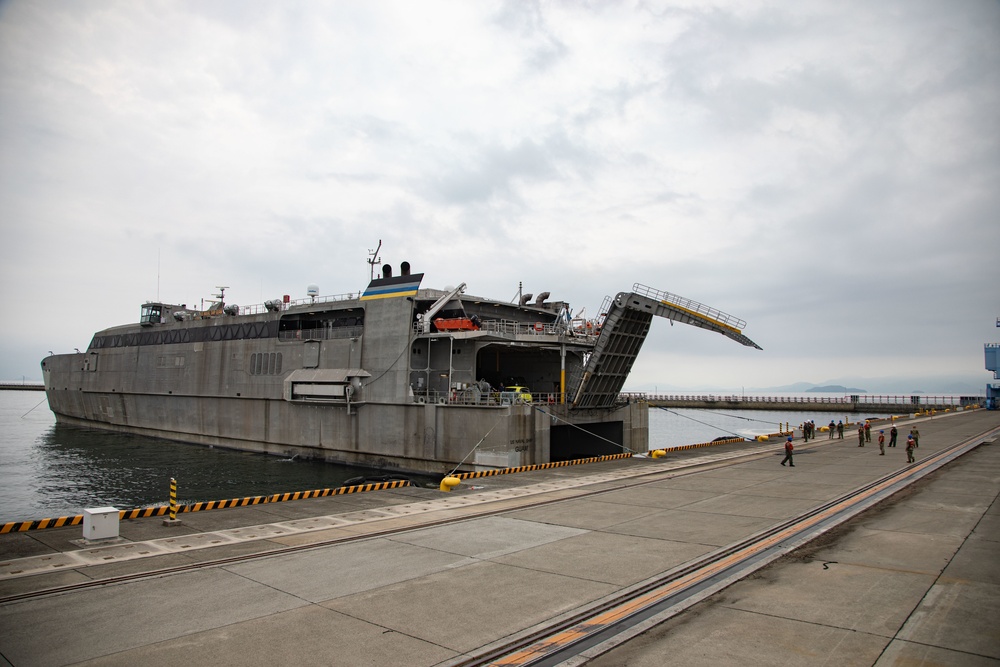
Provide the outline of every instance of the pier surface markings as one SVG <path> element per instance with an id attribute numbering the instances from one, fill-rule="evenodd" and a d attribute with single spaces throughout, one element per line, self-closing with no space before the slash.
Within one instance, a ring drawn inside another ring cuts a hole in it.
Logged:
<path id="1" fill-rule="evenodd" d="M 63 664 L 97 658 L 103 665 L 150 664 L 244 664 L 248 661 L 314 664 L 388 664 L 405 654 L 408 664 L 433 665 L 460 659 L 462 655 L 710 550 L 802 506 L 900 465 L 904 455 L 879 457 L 877 451 L 822 441 L 794 470 L 779 468 L 776 457 L 764 456 L 727 468 L 645 484 L 625 484 L 604 494 L 421 530 L 228 566 L 0 605 L 0 652 L 14 665 Z M 891 640 L 878 634 L 834 627 L 815 646 L 829 647 L 842 664 L 864 664 L 871 647 Z M 940 419 L 921 425 L 922 444 L 918 454 L 936 449 L 936 436 L 958 442 L 980 420 L 997 424 L 996 416 L 971 414 L 969 420 Z M 874 598 L 860 606 L 872 615 L 900 600 Z M 758 632 L 745 638 L 764 642 L 787 635 L 751 624 Z M 883 542 L 882 557 L 891 563 L 901 545 Z M 844 653 L 857 647 L 850 637 L 865 637 L 862 653 Z M 170 606 L 150 605 L 149 599 L 171 599 Z M 744 646 L 735 655 L 754 655 Z M 918 533 L 896 527 L 898 533 Z"/>

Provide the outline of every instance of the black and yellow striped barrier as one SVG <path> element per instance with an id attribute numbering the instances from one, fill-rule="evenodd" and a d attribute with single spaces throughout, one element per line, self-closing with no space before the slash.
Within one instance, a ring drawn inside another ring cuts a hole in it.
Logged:
<path id="1" fill-rule="evenodd" d="M 572 460 L 522 466 L 511 468 L 495 469 L 476 472 L 457 473 L 452 476 L 461 479 L 466 479 L 499 475 L 510 474 L 574 465 L 593 463 L 632 457 L 631 453 L 618 454 Z"/>
<path id="2" fill-rule="evenodd" d="M 176 513 L 194 512 L 280 502 L 398 488 L 411 485 L 408 480 L 394 480 L 390 481 L 351 486 L 321 489 L 233 499 L 200 502 L 176 506 Z M 83 514 L 56 518 L 49 518 L 33 521 L 11 522 L 0 525 L 0 534 L 81 525 L 83 521 Z M 119 510 L 119 520 L 153 517 L 172 514 L 170 505 L 123 510 Z"/>
<path id="3" fill-rule="evenodd" d="M 0 526 L 0 534 L 11 532 L 20 532 L 50 528 L 81 525 L 83 521 L 83 514 L 79 515 L 59 517 L 57 518 L 48 518 L 34 521 L 12 522 L 6 523 Z"/>
<path id="4" fill-rule="evenodd" d="M 719 445 L 737 443 L 746 441 L 746 439 L 741 437 L 735 437 L 722 440 L 717 440 L 709 442 L 687 445 L 663 448 L 661 449 L 666 452 L 670 452 L 683 451 Z"/>

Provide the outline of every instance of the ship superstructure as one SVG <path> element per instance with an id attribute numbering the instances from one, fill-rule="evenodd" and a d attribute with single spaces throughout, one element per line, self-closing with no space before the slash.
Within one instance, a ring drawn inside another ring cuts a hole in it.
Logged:
<path id="1" fill-rule="evenodd" d="M 655 315 L 712 330 L 748 346 L 758 347 L 742 334 L 743 321 L 686 299 L 638 285 L 605 301 L 598 318 L 572 319 L 568 303 L 549 300 L 549 294 L 523 295 L 514 303 L 469 296 L 464 284 L 445 290 L 422 288 L 423 274 L 411 274 L 406 262 L 396 277 L 389 266 L 361 293 L 321 297 L 313 291 L 306 300 L 276 299 L 254 307 L 227 305 L 223 298 L 204 311 L 160 302 L 143 304 L 139 323 L 98 331 L 86 352 L 51 356 L 41 362 L 49 404 L 58 421 L 188 442 L 389 469 L 436 472 L 517 466 L 648 449 L 648 407 L 643 403 L 621 399 L 621 391 Z"/>

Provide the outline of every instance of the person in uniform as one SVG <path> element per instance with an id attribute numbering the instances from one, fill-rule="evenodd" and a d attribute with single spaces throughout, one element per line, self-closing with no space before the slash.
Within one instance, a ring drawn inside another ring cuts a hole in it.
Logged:
<path id="1" fill-rule="evenodd" d="M 793 458 L 793 445 L 792 438 L 790 435 L 785 442 L 785 458 L 780 462 L 783 467 L 787 461 L 790 467 L 794 467 Z"/>

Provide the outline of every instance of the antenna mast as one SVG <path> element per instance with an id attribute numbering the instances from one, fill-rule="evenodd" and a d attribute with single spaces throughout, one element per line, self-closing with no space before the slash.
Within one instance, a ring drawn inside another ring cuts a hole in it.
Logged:
<path id="1" fill-rule="evenodd" d="M 370 280 L 374 280 L 374 273 L 376 264 L 380 263 L 381 261 L 380 257 L 378 257 L 378 253 L 380 249 L 382 244 L 382 240 L 379 240 L 378 246 L 375 250 L 370 249 L 368 250 L 370 257 L 367 261 L 370 265 L 371 271 Z"/>
<path id="2" fill-rule="evenodd" d="M 220 307 L 221 308 L 225 306 L 224 300 L 225 290 L 230 288 L 227 286 L 216 286 L 219 291 L 219 294 L 213 296 L 218 299 L 219 299 Z"/>

